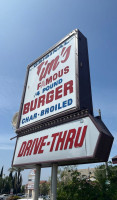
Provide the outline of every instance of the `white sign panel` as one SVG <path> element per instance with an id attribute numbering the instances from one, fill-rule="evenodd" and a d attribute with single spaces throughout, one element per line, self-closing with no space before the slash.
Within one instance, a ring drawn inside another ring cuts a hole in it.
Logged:
<path id="1" fill-rule="evenodd" d="M 22 127 L 29 124 L 57 114 L 65 111 L 68 110 L 76 108 L 76 76 L 75 61 L 76 37 L 72 36 L 66 40 L 58 46 L 43 57 L 29 68 L 29 72 L 28 77 L 25 94 L 23 105 L 19 127 Z"/>
<path id="2" fill-rule="evenodd" d="M 89 117 L 86 117 L 81 119 L 54 127 L 38 132 L 28 135 L 20 137 L 18 139 L 16 148 L 13 162 L 13 166 L 22 165 L 32 164 L 39 163 L 37 164 L 50 163 L 62 161 L 76 160 L 84 157 L 84 158 L 88 157 L 93 156 L 99 135 L 100 134 L 98 130 L 95 126 L 94 124 Z"/>

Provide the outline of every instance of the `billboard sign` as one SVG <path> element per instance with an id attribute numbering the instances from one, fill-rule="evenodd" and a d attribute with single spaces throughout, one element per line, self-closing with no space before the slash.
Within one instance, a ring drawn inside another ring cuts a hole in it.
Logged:
<path id="1" fill-rule="evenodd" d="M 76 42 L 76 35 L 71 35 L 73 36 L 69 37 L 53 49 L 43 56 L 36 62 L 31 65 L 28 69 L 28 73 L 26 82 L 25 93 L 23 101 L 23 104 L 21 112 L 19 127 L 23 127 L 37 121 L 40 121 L 44 119 L 60 113 L 66 112 L 68 110 L 77 108 L 77 103 L 76 98 L 77 100 L 76 85 L 77 78 L 76 76 L 77 70 L 75 66 L 75 62 L 76 56 L 75 51 L 77 47 Z"/>
<path id="2" fill-rule="evenodd" d="M 46 166 L 51 166 L 52 163 L 58 163 L 58 165 L 63 165 L 73 163 L 71 164 L 83 163 L 98 162 L 107 160 L 109 155 L 113 139 L 110 133 L 104 129 L 102 124 L 98 119 L 98 124 L 95 118 L 91 116 L 88 116 L 83 118 L 54 127 L 47 129 L 32 134 L 21 136 L 23 137 L 18 137 L 13 162 L 13 166 L 32 166 L 32 167 L 36 164 L 40 164 L 45 167 Z M 101 131 L 104 130 L 104 132 Z"/>

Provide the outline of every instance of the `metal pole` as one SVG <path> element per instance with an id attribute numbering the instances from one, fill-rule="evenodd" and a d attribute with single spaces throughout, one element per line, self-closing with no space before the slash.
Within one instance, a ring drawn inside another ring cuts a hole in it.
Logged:
<path id="1" fill-rule="evenodd" d="M 52 167 L 51 180 L 51 200 L 56 200 L 57 192 L 57 175 L 58 165 L 57 164 L 53 164 Z"/>
<path id="2" fill-rule="evenodd" d="M 38 165 L 36 167 L 35 177 L 34 188 L 34 193 L 33 200 L 38 200 L 39 193 L 39 189 L 40 177 L 41 171 L 41 167 L 42 166 Z"/>
<path id="3" fill-rule="evenodd" d="M 105 162 L 106 175 L 106 179 L 108 179 L 108 162 Z"/>

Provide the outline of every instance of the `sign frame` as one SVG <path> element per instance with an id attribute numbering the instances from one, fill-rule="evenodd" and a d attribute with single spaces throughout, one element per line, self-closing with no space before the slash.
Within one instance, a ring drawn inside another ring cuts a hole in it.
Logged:
<path id="1" fill-rule="evenodd" d="M 79 30 L 76 29 L 73 31 L 57 43 L 46 52 L 33 62 L 29 65 L 28 64 L 26 76 L 23 93 L 20 106 L 18 120 L 16 128 L 16 132 L 17 134 L 21 134 L 24 132 L 34 132 L 35 130 L 38 131 L 39 129 L 38 130 L 39 125 L 43 124 L 50 121 L 61 117 L 66 116 L 70 114 L 78 111 L 85 110 L 87 109 L 90 114 L 93 114 L 92 97 L 91 91 L 90 74 L 88 57 L 88 53 L 87 40 L 85 37 Z M 71 108 L 48 117 L 46 117 L 40 120 L 35 121 L 29 124 L 22 126 L 20 126 L 21 117 L 22 113 L 25 96 L 29 72 L 30 67 L 36 63 L 50 52 L 52 51 L 58 46 L 62 43 L 64 42 L 72 36 L 75 36 L 75 78 L 74 76 L 75 82 L 75 93 L 74 93 L 76 96 L 76 107 Z M 48 126 L 45 127 L 48 128 Z"/>

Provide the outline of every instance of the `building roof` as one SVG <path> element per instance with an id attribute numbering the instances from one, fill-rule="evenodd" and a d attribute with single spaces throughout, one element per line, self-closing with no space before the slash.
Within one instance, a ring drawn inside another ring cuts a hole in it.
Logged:
<path id="1" fill-rule="evenodd" d="M 113 164 L 117 164 L 117 154 L 116 156 L 112 158 L 112 162 Z"/>

